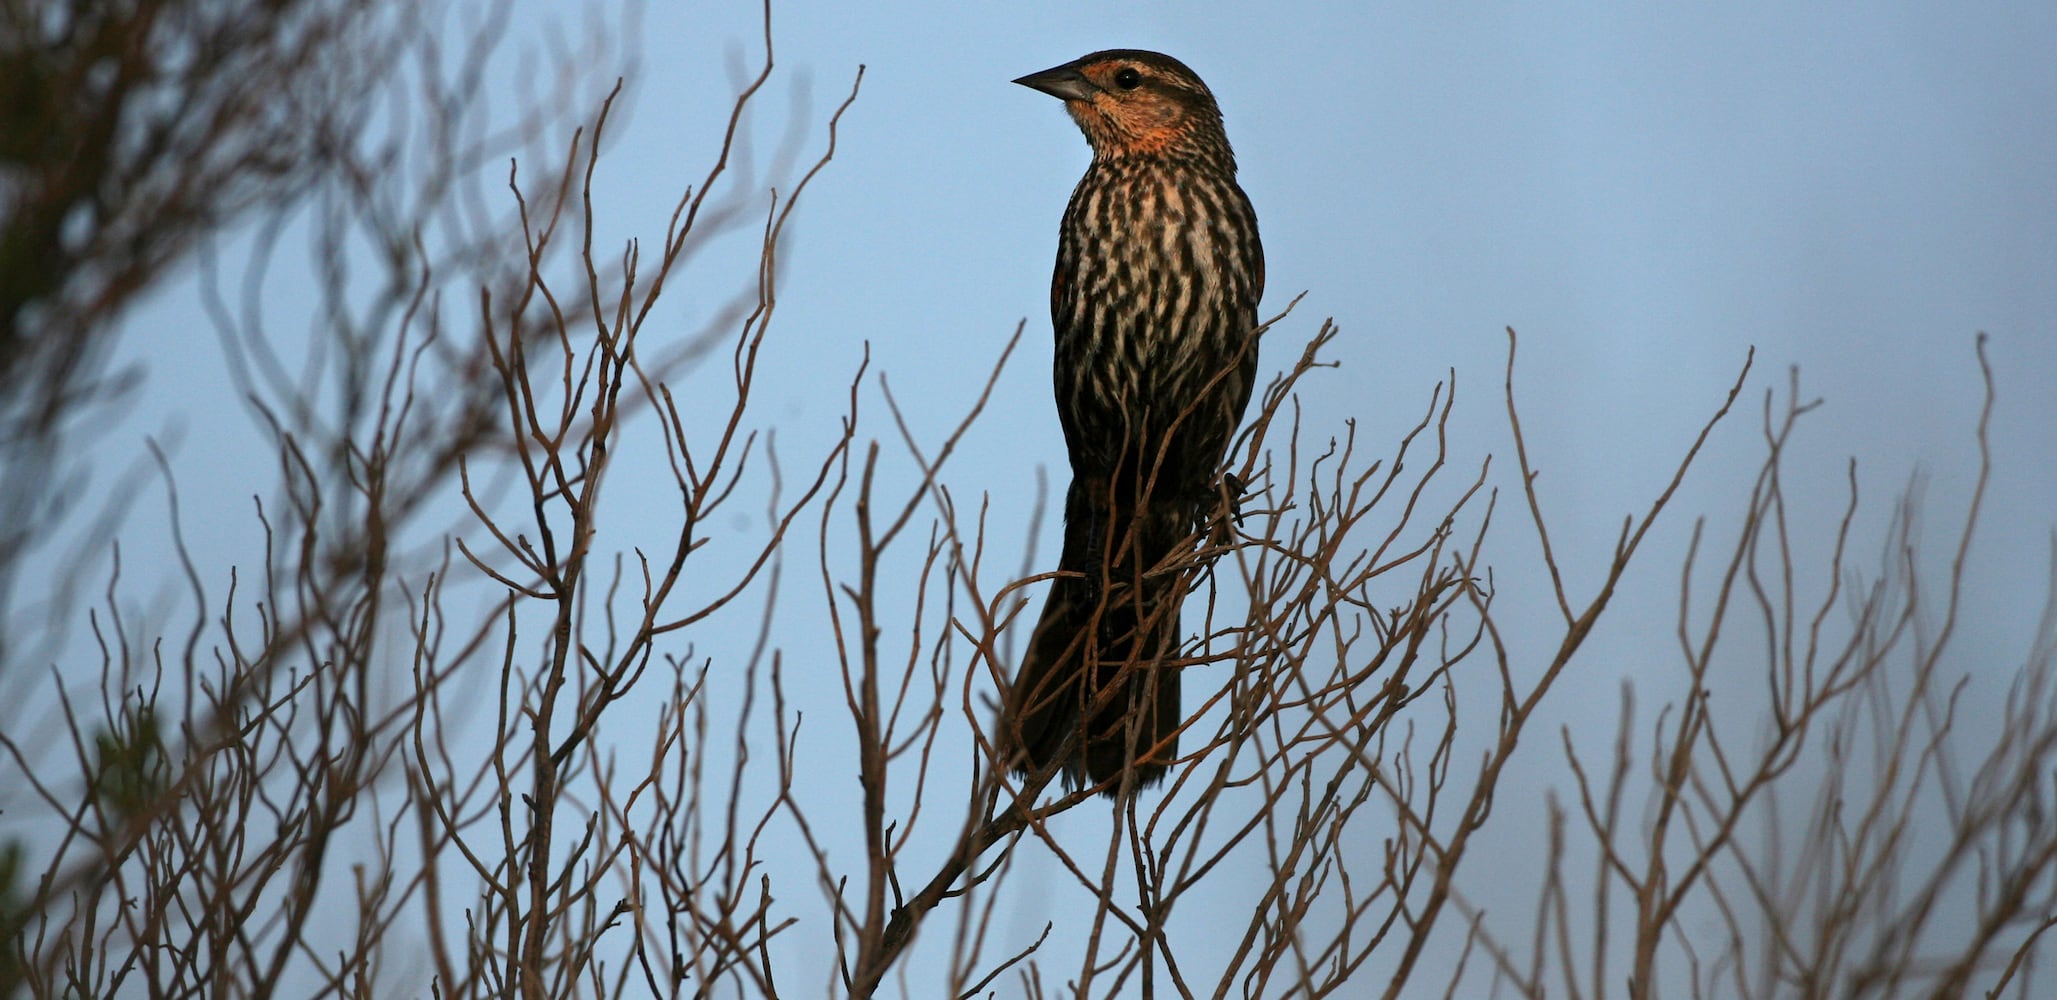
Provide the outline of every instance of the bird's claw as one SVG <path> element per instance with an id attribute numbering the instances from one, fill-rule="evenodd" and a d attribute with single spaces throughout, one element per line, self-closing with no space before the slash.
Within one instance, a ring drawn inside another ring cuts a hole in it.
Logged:
<path id="1" fill-rule="evenodd" d="M 1242 506 L 1242 502 L 1250 486 L 1234 472 L 1225 472 L 1222 478 L 1222 484 L 1227 497 L 1227 505 L 1235 525 L 1240 529 L 1243 525 L 1246 514 Z"/>

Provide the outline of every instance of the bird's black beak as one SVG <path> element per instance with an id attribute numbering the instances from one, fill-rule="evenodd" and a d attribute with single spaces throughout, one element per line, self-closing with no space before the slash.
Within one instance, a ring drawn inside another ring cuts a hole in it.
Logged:
<path id="1" fill-rule="evenodd" d="M 1069 63 L 1064 65 L 1027 75 L 1012 81 L 1018 84 L 1067 101 L 1087 101 L 1101 89 L 1087 78 L 1074 64 Z"/>

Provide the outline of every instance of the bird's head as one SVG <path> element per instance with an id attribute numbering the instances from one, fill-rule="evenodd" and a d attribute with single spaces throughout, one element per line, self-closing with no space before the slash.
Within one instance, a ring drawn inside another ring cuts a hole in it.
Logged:
<path id="1" fill-rule="evenodd" d="M 1105 50 L 1013 81 L 1063 100 L 1098 156 L 1111 158 L 1129 155 L 1196 155 L 1224 159 L 1230 155 L 1217 104 L 1208 87 L 1184 64 L 1164 54 L 1141 50 Z"/>

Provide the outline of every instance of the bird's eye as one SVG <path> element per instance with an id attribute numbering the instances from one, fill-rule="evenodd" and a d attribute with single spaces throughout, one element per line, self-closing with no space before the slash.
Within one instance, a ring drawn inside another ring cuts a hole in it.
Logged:
<path id="1" fill-rule="evenodd" d="M 1132 67 L 1124 67 L 1115 74 L 1114 81 L 1117 86 L 1125 90 L 1132 90 L 1139 86 L 1142 80 L 1142 75 L 1138 70 Z"/>

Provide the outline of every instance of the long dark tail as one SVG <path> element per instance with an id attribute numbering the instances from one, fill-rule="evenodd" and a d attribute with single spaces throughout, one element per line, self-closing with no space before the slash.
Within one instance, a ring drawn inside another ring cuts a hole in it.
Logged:
<path id="1" fill-rule="evenodd" d="M 1178 575 L 1160 564 L 1191 537 L 1192 516 L 1177 503 L 1154 504 L 1139 519 L 1129 511 L 1109 511 L 1101 491 L 1075 480 L 1067 494 L 1064 544 L 1059 568 L 1070 573 L 1055 580 L 1015 678 L 1001 722 L 1005 758 L 1014 771 L 1025 774 L 1058 764 L 1072 788 L 1108 783 L 1107 795 L 1119 794 L 1123 770 L 1133 767 L 1133 787 L 1139 789 L 1160 782 L 1177 751 L 1177 732 L 1181 722 L 1178 669 L 1165 664 L 1176 654 L 1180 635 Z"/>

